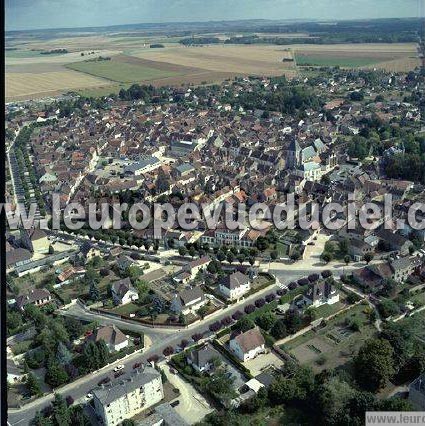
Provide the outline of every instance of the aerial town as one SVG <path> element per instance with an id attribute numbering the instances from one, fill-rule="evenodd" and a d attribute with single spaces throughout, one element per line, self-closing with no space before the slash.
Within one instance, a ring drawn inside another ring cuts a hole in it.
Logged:
<path id="1" fill-rule="evenodd" d="M 410 209 L 425 202 L 425 128 L 423 122 L 425 75 L 423 67 L 406 72 L 330 67 L 318 71 L 313 68 L 294 78 L 250 76 L 236 77 L 213 85 L 155 86 L 134 84 L 106 97 L 83 97 L 71 92 L 59 98 L 6 103 L 6 202 L 10 207 L 6 234 L 7 302 L 7 399 L 10 425 L 253 425 L 297 424 L 362 425 L 365 411 L 425 411 L 425 226 L 415 230 L 408 219 Z M 107 205 L 145 203 L 150 210 L 156 203 L 169 203 L 176 211 L 185 203 L 228 208 L 266 203 L 272 212 L 293 197 L 296 211 L 310 220 L 310 225 L 278 230 L 266 214 L 255 218 L 263 226 L 229 229 L 220 215 L 214 228 L 208 227 L 204 215 L 188 230 L 176 222 L 156 232 L 150 224 L 143 229 L 130 227 L 128 211 L 122 211 L 122 227 L 116 230 L 111 223 L 93 230 L 87 223 L 77 229 L 68 229 L 61 220 L 59 230 L 51 226 L 55 207 L 64 212 L 72 204 L 81 204 L 88 215 L 90 203 Z M 378 218 L 373 229 L 350 225 L 352 218 L 345 212 L 351 196 L 357 214 L 367 202 L 383 207 L 386 198 L 391 200 L 391 226 L 384 226 L 389 217 Z M 334 217 L 344 224 L 335 231 L 313 217 L 314 204 L 321 214 L 331 202 L 344 207 Z M 12 219 L 31 207 L 40 226 L 13 226 Z M 425 220 L 425 211 L 417 210 L 418 221 Z"/>

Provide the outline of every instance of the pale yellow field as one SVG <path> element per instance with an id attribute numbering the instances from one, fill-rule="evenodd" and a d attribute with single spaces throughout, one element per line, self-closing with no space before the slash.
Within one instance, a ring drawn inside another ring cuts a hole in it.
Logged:
<path id="1" fill-rule="evenodd" d="M 270 76 L 275 76 L 285 74 L 295 74 L 295 69 L 294 64 L 290 62 L 282 62 L 283 58 L 292 58 L 291 52 L 280 46 L 252 46 L 221 45 L 217 46 L 189 47 L 180 46 L 154 50 L 141 50 L 138 52 L 132 52 L 134 56 L 151 60 L 195 67 L 215 71 Z"/>
<path id="2" fill-rule="evenodd" d="M 65 71 L 38 73 L 6 73 L 6 100 L 18 99 L 22 97 L 29 98 L 33 95 L 47 94 L 53 92 L 63 91 L 81 88 L 93 87 L 110 84 L 109 80 L 106 80 L 70 70 Z"/>

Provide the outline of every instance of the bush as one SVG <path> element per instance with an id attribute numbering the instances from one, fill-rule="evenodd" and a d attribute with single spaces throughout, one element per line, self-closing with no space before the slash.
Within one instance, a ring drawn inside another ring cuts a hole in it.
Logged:
<path id="1" fill-rule="evenodd" d="M 250 304 L 251 305 L 247 305 L 244 309 L 244 310 L 246 314 L 250 314 L 254 312 L 256 308 L 255 307 L 254 305 Z"/>
<path id="2" fill-rule="evenodd" d="M 232 316 L 232 318 L 236 321 L 237 321 L 243 317 L 243 313 L 240 311 L 236 311 Z"/>
<path id="3" fill-rule="evenodd" d="M 267 303 L 269 303 L 275 300 L 276 296 L 275 294 L 269 294 L 265 296 L 265 299 Z"/>
<path id="4" fill-rule="evenodd" d="M 297 282 L 291 282 L 288 286 L 289 290 L 295 290 L 298 286 Z"/>
<path id="5" fill-rule="evenodd" d="M 315 273 L 308 276 L 308 282 L 309 280 L 312 284 L 313 283 L 319 280 L 320 277 L 319 274 Z"/>
<path id="6" fill-rule="evenodd" d="M 332 271 L 328 270 L 326 270 L 321 273 L 321 274 L 324 279 L 331 277 L 333 275 Z"/>
<path id="7" fill-rule="evenodd" d="M 261 298 L 262 299 L 257 299 L 254 303 L 257 308 L 259 308 L 265 305 L 265 300 Z"/>
<path id="8" fill-rule="evenodd" d="M 192 339 L 196 342 L 198 342 L 201 338 L 202 340 L 203 335 L 199 333 L 194 333 L 196 334 L 192 335 Z"/>

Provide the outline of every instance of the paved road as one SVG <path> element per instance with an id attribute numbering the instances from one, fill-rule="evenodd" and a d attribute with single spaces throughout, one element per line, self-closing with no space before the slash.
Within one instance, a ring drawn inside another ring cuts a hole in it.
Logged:
<path id="1" fill-rule="evenodd" d="M 109 366 L 105 367 L 100 371 L 92 373 L 80 379 L 61 388 L 58 392 L 64 396 L 71 395 L 75 401 L 82 401 L 87 393 L 97 386 L 98 382 L 106 376 L 112 377 L 114 367 L 119 364 L 125 364 L 125 372 L 130 372 L 135 362 L 146 362 L 148 358 L 155 354 L 162 355 L 162 351 L 168 346 L 176 347 L 184 339 L 190 339 L 193 334 L 198 333 L 204 333 L 209 331 L 208 327 L 213 323 L 240 310 L 257 299 L 271 293 L 276 292 L 277 286 L 273 285 L 254 294 L 248 297 L 237 305 L 233 305 L 215 313 L 210 318 L 186 328 L 178 330 L 160 330 L 155 329 L 154 333 L 158 335 L 152 339 L 152 334 L 150 334 L 152 341 L 152 345 L 143 354 L 139 353 L 133 354 L 129 356 L 124 360 L 115 362 Z M 36 413 L 51 403 L 54 396 L 50 394 L 25 405 L 19 410 L 13 409 L 9 409 L 9 421 L 11 425 L 27 426 L 34 417 Z M 105 317 L 97 314 L 90 315 L 90 320 L 96 319 L 100 321 L 105 321 Z M 142 332 L 152 333 L 152 329 L 148 327 L 138 326 Z M 286 280 L 281 280 L 281 282 L 286 284 L 293 280 L 293 277 L 286 277 Z M 108 316 L 107 321 L 112 322 Z M 84 315 L 88 315 L 85 311 Z"/>

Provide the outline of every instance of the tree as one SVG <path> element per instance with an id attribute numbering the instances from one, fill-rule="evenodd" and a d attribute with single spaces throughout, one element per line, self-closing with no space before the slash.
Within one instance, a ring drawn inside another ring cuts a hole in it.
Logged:
<path id="1" fill-rule="evenodd" d="M 377 307 L 379 312 L 382 317 L 387 318 L 391 316 L 397 315 L 400 311 L 399 307 L 393 300 L 389 299 L 384 299 L 379 303 Z"/>
<path id="2" fill-rule="evenodd" d="M 366 253 L 364 256 L 364 261 L 368 264 L 373 260 L 374 256 L 372 253 Z"/>
<path id="3" fill-rule="evenodd" d="M 100 294 L 95 281 L 92 281 L 90 284 L 89 292 L 89 296 L 92 301 L 98 301 L 100 298 Z"/>
<path id="4" fill-rule="evenodd" d="M 302 323 L 300 315 L 297 310 L 293 310 L 291 309 L 285 313 L 284 319 L 286 327 L 287 330 L 289 334 L 293 334 L 297 332 L 301 327 Z"/>
<path id="5" fill-rule="evenodd" d="M 264 313 L 258 316 L 255 322 L 261 328 L 266 331 L 270 329 L 272 327 L 276 320 L 276 316 L 274 313 L 270 312 L 264 312 Z"/>
<path id="6" fill-rule="evenodd" d="M 28 389 L 31 395 L 39 396 L 42 395 L 40 384 L 38 380 L 34 374 L 30 372 L 30 373 L 27 374 L 26 383 Z"/>
<path id="7" fill-rule="evenodd" d="M 318 402 L 322 416 L 322 420 L 325 424 L 330 425 L 349 424 L 350 418 L 347 407 L 349 402 L 355 395 L 355 390 L 347 383 L 336 377 L 332 377 L 331 379 L 320 386 L 317 392 L 318 396 Z"/>
<path id="8" fill-rule="evenodd" d="M 200 307 L 197 312 L 198 316 L 199 315 L 203 320 L 206 314 L 207 314 L 209 310 L 208 306 L 204 305 L 205 306 Z"/>
<path id="9" fill-rule="evenodd" d="M 331 253 L 329 252 L 324 252 L 321 257 L 322 259 L 325 263 L 330 263 L 328 262 L 332 261 L 333 257 Z"/>
<path id="10" fill-rule="evenodd" d="M 187 252 L 187 251 L 186 247 L 182 246 L 180 247 L 179 247 L 178 251 L 180 256 L 186 256 Z"/>
<path id="11" fill-rule="evenodd" d="M 247 316 L 243 316 L 235 325 L 235 329 L 240 331 L 245 332 L 251 329 L 255 326 L 254 322 L 248 317 Z"/>
<path id="12" fill-rule="evenodd" d="M 348 255 L 345 255 L 344 257 L 344 261 L 346 264 L 347 265 L 350 263 L 351 259 L 352 258 Z"/>
<path id="13" fill-rule="evenodd" d="M 73 424 L 71 417 L 71 412 L 68 407 L 64 398 L 59 394 L 55 394 L 55 398 L 52 404 L 53 410 L 52 419 L 54 424 L 60 426 L 64 425 L 65 426 Z"/>
<path id="14" fill-rule="evenodd" d="M 194 246 L 191 246 L 188 250 L 189 255 L 193 258 L 194 258 L 197 252 Z"/>
<path id="15" fill-rule="evenodd" d="M 64 322 L 64 326 L 71 340 L 75 339 L 79 337 L 83 334 L 83 330 L 84 330 L 82 323 L 78 320 L 74 318 L 70 317 L 65 317 Z"/>
<path id="16" fill-rule="evenodd" d="M 270 332 L 273 337 L 278 340 L 283 338 L 287 336 L 287 331 L 285 323 L 283 319 L 278 319 L 274 324 L 272 327 Z"/>
<path id="17" fill-rule="evenodd" d="M 67 373 L 64 369 L 59 363 L 55 362 L 52 362 L 48 365 L 45 377 L 45 381 L 53 387 L 57 387 L 69 381 L 69 377 Z"/>
<path id="18" fill-rule="evenodd" d="M 233 254 L 230 250 L 227 254 L 226 258 L 227 260 L 230 264 L 233 263 L 233 262 L 235 258 L 234 254 Z"/>
<path id="19" fill-rule="evenodd" d="M 58 345 L 56 355 L 56 359 L 60 365 L 66 365 L 70 363 L 72 359 L 72 354 L 63 342 L 59 342 Z"/>
<path id="20" fill-rule="evenodd" d="M 53 425 L 52 421 L 48 418 L 44 417 L 42 413 L 38 411 L 35 416 L 31 423 L 32 426 L 51 426 Z"/>
<path id="21" fill-rule="evenodd" d="M 355 372 L 356 380 L 363 389 L 373 391 L 375 392 L 386 385 L 389 379 L 394 373 L 394 361 L 393 357 L 394 353 L 393 349 L 388 341 L 383 339 L 371 339 L 366 341 L 360 349 L 358 355 L 354 358 Z"/>

